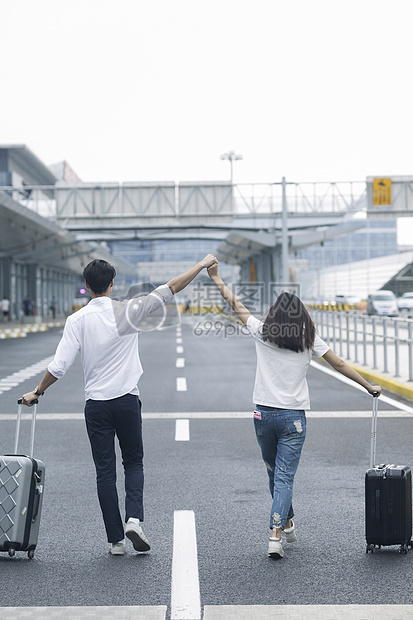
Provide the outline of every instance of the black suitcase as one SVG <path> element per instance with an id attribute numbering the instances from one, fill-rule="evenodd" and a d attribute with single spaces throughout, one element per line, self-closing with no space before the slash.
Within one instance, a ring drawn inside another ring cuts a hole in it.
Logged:
<path id="1" fill-rule="evenodd" d="M 16 551 L 27 551 L 29 559 L 33 558 L 38 539 L 43 493 L 45 473 L 45 467 L 43 462 L 33 458 L 33 451 L 37 404 L 35 400 L 32 415 L 30 456 L 17 454 L 21 417 L 22 404 L 20 399 L 19 402 L 16 426 L 16 433 L 14 454 L 0 455 L 0 551 L 8 553 L 10 557 L 14 556 Z"/>
<path id="2" fill-rule="evenodd" d="M 373 407 L 371 437 L 370 466 L 365 475 L 365 508 L 366 530 L 366 553 L 373 552 L 376 547 L 395 545 L 400 545 L 399 553 L 407 553 L 408 548 L 413 546 L 411 539 L 412 533 L 412 476 L 410 467 L 391 464 L 383 464 L 375 466 L 378 397 L 373 397 Z"/>

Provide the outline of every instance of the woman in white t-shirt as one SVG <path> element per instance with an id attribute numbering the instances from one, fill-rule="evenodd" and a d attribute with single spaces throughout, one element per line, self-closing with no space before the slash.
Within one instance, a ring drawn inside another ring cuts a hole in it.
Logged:
<path id="1" fill-rule="evenodd" d="M 276 559 L 283 557 L 282 535 L 287 542 L 293 542 L 297 540 L 293 518 L 294 514 L 292 504 L 293 484 L 306 434 L 306 423 L 305 410 L 310 408 L 309 395 L 306 375 L 313 354 L 316 358 L 323 357 L 333 368 L 361 385 L 371 394 L 381 392 L 380 386 L 370 385 L 360 374 L 333 353 L 327 344 L 316 334 L 313 321 L 299 298 L 291 293 L 281 293 L 263 320 L 254 317 L 224 283 L 218 274 L 218 265 L 208 268 L 208 273 L 223 297 L 233 309 L 255 339 L 257 362 L 253 399 L 255 404 L 254 423 L 257 438 L 268 473 L 270 491 L 273 498 L 270 520 L 271 533 L 268 550 L 269 556 Z"/>

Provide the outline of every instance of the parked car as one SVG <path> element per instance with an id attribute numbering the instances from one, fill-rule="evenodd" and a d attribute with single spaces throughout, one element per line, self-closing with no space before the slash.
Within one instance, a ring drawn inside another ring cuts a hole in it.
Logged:
<path id="1" fill-rule="evenodd" d="M 391 291 L 385 290 L 381 290 L 369 295 L 367 299 L 367 314 L 370 315 L 393 316 L 398 316 L 399 310 L 396 295 Z"/>
<path id="2" fill-rule="evenodd" d="M 413 292 L 405 292 L 398 300 L 398 307 L 400 312 L 407 312 L 408 314 L 412 314 L 413 312 Z"/>
<path id="3" fill-rule="evenodd" d="M 360 297 L 351 294 L 347 295 L 342 294 L 338 294 L 335 298 L 335 303 L 338 304 L 353 306 L 356 306 L 362 301 Z"/>

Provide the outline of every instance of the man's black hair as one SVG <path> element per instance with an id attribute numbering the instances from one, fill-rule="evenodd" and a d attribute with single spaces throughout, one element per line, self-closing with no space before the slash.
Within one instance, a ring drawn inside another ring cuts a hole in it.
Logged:
<path id="1" fill-rule="evenodd" d="M 102 259 L 95 259 L 86 266 L 83 271 L 83 277 L 92 291 L 98 295 L 105 292 L 116 275 L 116 269 L 106 261 Z"/>

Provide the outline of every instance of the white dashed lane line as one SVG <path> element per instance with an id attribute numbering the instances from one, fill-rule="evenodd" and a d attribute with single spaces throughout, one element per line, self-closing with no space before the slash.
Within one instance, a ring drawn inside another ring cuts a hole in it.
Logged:
<path id="1" fill-rule="evenodd" d="M 187 385 L 186 378 L 184 377 L 177 377 L 176 380 L 176 387 L 177 391 L 187 391 Z"/>
<path id="2" fill-rule="evenodd" d="M 184 351 L 182 333 L 180 326 L 176 331 L 176 354 L 183 354 Z M 187 390 L 187 383 L 185 377 L 176 377 L 176 390 L 182 392 Z M 176 368 L 184 368 L 185 364 L 185 359 L 182 357 L 177 357 L 176 362 Z"/>
<path id="3" fill-rule="evenodd" d="M 189 441 L 190 439 L 189 423 L 189 419 L 177 419 L 175 426 L 175 441 Z"/>

